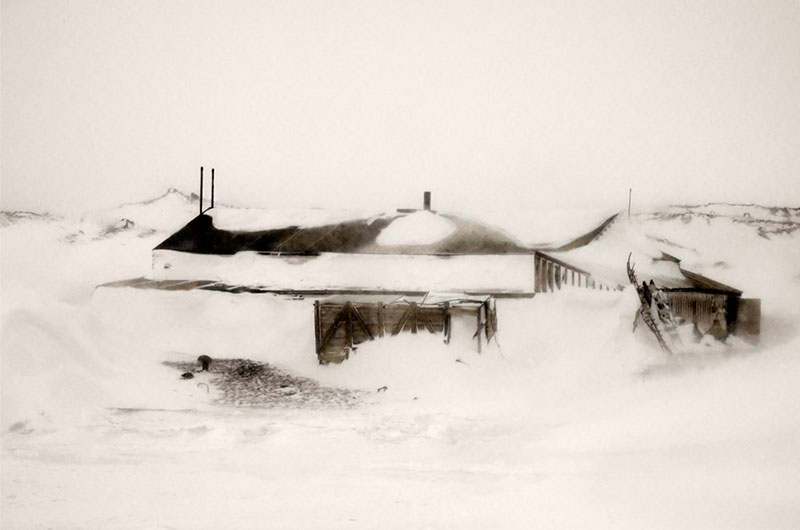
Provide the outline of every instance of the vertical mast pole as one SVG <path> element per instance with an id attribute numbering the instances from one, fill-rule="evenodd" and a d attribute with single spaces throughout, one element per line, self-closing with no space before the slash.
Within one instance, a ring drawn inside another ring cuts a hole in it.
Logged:
<path id="1" fill-rule="evenodd" d="M 628 220 L 630 221 L 631 206 L 631 202 L 632 188 L 629 188 L 629 193 L 628 212 Z"/>
<path id="2" fill-rule="evenodd" d="M 203 168 L 201 165 L 200 172 L 200 183 L 199 204 L 199 214 L 202 215 L 203 211 Z"/>

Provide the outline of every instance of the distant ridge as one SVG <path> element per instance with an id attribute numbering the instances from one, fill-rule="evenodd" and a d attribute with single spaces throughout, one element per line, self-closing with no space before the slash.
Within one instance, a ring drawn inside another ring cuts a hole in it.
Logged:
<path id="1" fill-rule="evenodd" d="M 710 202 L 702 204 L 676 204 L 668 206 L 671 208 L 679 208 L 694 209 L 715 206 L 749 207 L 755 207 L 774 211 L 787 210 L 800 211 L 800 207 L 788 206 L 771 206 L 754 203 L 742 203 L 720 202 Z"/>
<path id="2" fill-rule="evenodd" d="M 0 211 L 0 227 L 8 226 L 22 222 L 37 221 L 52 221 L 60 219 L 60 217 L 45 213 L 39 213 L 27 211 Z"/>
<path id="3" fill-rule="evenodd" d="M 760 236 L 767 238 L 771 235 L 790 234 L 800 229 L 800 207 L 787 207 L 765 206 L 754 204 L 743 204 L 716 202 L 712 202 L 701 205 L 672 205 L 663 210 L 647 214 L 637 214 L 641 217 L 665 220 L 670 219 L 680 219 L 687 222 L 693 219 L 702 219 L 709 223 L 713 220 L 724 220 L 749 226 L 757 230 Z"/>
<path id="4" fill-rule="evenodd" d="M 169 187 L 164 194 L 151 199 L 137 202 L 125 203 L 121 204 L 119 207 L 126 206 L 149 205 L 170 197 L 175 197 L 183 199 L 188 203 L 197 202 L 199 201 L 199 196 L 193 192 L 188 194 L 174 187 Z"/>

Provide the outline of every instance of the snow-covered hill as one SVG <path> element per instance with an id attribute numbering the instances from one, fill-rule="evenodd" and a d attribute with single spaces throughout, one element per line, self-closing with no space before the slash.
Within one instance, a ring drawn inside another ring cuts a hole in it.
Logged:
<path id="1" fill-rule="evenodd" d="M 36 221 L 50 221 L 58 219 L 58 218 L 49 214 L 36 213 L 25 211 L 0 211 L 0 228 L 23 222 Z"/>
<path id="2" fill-rule="evenodd" d="M 634 292 L 570 291 L 523 300 L 499 300 L 499 341 L 479 355 L 468 340 L 445 345 L 435 335 L 408 335 L 366 343 L 345 364 L 318 366 L 314 352 L 312 301 L 262 295 L 96 288 L 99 283 L 145 275 L 150 269 L 150 249 L 197 214 L 198 204 L 190 197 L 172 190 L 155 200 L 73 217 L 17 222 L 0 228 L 1 262 L 2 522 L 2 528 L 376 528 L 789 528 L 799 526 L 800 431 L 800 235 L 797 210 L 744 206 L 675 207 L 616 221 L 600 239 L 630 232 L 684 260 L 683 264 L 763 299 L 762 343 L 757 348 L 737 341 L 699 343 L 691 356 L 667 359 L 641 327 L 630 333 L 637 302 Z M 214 387 L 207 373 L 185 381 L 177 367 L 200 356 L 268 362 L 292 377 L 359 394 L 356 406 L 309 407 L 301 384 L 283 383 L 279 406 L 265 409 L 215 405 L 224 389 Z M 504 230 L 524 241 L 556 241 L 583 234 L 607 214 L 565 215 L 552 235 L 539 226 L 539 239 L 522 214 L 505 216 Z M 292 210 L 292 224 L 320 222 L 326 215 Z M 219 208 L 234 219 L 243 212 Z"/>

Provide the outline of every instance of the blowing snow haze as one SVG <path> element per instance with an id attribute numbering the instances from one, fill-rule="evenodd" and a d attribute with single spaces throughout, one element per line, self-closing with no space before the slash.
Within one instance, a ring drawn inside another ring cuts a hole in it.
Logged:
<path id="1" fill-rule="evenodd" d="M 796 493 L 800 488 L 799 388 L 800 209 L 721 204 L 670 208 L 616 221 L 597 240 L 562 257 L 624 270 L 625 242 L 663 249 L 688 268 L 762 299 L 761 341 L 756 346 L 731 335 L 724 341 L 682 333 L 685 349 L 674 357 L 662 352 L 644 325 L 631 329 L 640 304 L 632 287 L 619 291 L 568 287 L 527 298 L 497 298 L 495 337 L 476 352 L 474 312 L 452 323 L 450 344 L 425 329 L 366 341 L 341 364 L 319 365 L 315 344 L 315 296 L 256 294 L 240 287 L 226 292 L 213 282 L 150 281 L 158 270 L 152 251 L 197 216 L 198 204 L 190 195 L 171 190 L 157 198 L 79 216 L 6 215 L 2 222 L 1 451 L 2 504 L 0 524 L 3 528 L 263 528 L 266 521 L 280 521 L 290 528 L 612 528 L 793 528 L 800 522 Z M 219 206 L 210 212 L 221 227 L 232 230 L 296 227 L 318 228 L 381 214 L 292 208 L 262 211 Z M 556 216 L 539 211 L 480 218 L 525 244 L 571 239 L 601 222 L 608 212 Z M 386 233 L 391 244 L 442 244 L 459 235 L 429 212 L 415 212 Z M 320 258 L 288 253 L 285 266 L 297 271 Z M 413 271 L 377 271 L 371 276 L 401 279 Z M 200 355 L 212 357 L 210 371 L 200 371 Z M 167 273 L 191 274 L 176 261 Z M 638 257 L 637 268 L 643 275 L 649 262 Z"/>
<path id="2" fill-rule="evenodd" d="M 259 528 L 326 529 L 491 528 L 748 529 L 800 527 L 800 110 L 800 4 L 795 1 L 411 1 L 2 0 L 0 21 L 0 283 L 0 528 Z M 199 215 L 199 166 L 205 167 L 204 200 L 208 206 L 210 168 L 216 168 L 215 208 Z M 422 192 L 432 191 L 432 206 L 423 209 Z"/>
<path id="3" fill-rule="evenodd" d="M 187 2 L 49 2 L 36 0 L 2 3 L 2 209 L 64 212 L 92 210 L 151 196 L 170 185 L 195 189 L 197 166 L 217 167 L 221 198 L 238 205 L 266 207 L 388 208 L 416 203 L 420 190 L 432 190 L 440 208 L 450 209 L 592 206 L 615 210 L 626 207 L 628 189 L 633 187 L 635 208 L 654 203 L 754 202 L 773 205 L 800 204 L 800 105 L 800 56 L 796 53 L 800 11 L 796 2 L 587 2 L 369 2 Z"/>

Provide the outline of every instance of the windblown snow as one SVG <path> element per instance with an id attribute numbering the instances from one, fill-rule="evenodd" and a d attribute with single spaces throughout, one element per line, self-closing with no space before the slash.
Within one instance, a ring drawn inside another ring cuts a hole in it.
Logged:
<path id="1" fill-rule="evenodd" d="M 215 228 L 223 230 L 241 231 L 248 232 L 295 226 L 303 228 L 328 225 L 372 217 L 376 215 L 376 212 L 344 210 L 308 209 L 286 208 L 275 210 L 263 210 L 243 208 L 214 208 L 207 213 L 212 217 Z"/>
<path id="2" fill-rule="evenodd" d="M 197 203 L 173 193 L 160 200 L 72 218 L 16 216 L 0 232 L 2 285 L 1 528 L 295 528 L 705 528 L 795 528 L 800 526 L 800 265 L 800 235 L 796 214 L 752 206 L 688 208 L 641 214 L 610 228 L 584 258 L 603 260 L 612 269 L 626 237 L 636 237 L 683 259 L 687 266 L 762 299 L 762 339 L 759 345 L 703 339 L 682 356 L 666 357 L 641 325 L 631 333 L 638 302 L 634 292 L 566 289 L 558 293 L 498 301 L 499 339 L 477 352 L 469 329 L 454 329 L 451 345 L 428 333 L 406 334 L 365 343 L 342 365 L 319 366 L 314 352 L 313 299 L 203 291 L 167 291 L 94 287 L 105 282 L 147 275 L 151 266 L 151 249 L 196 215 Z M 406 236 L 446 237 L 450 228 L 426 211 L 396 219 L 383 233 L 393 245 L 411 244 Z M 185 380 L 180 374 L 202 354 L 227 361 Z M 228 366 L 248 381 L 248 394 L 231 392 L 218 379 Z M 328 222 L 329 216 L 295 211 L 289 224 Z M 577 214 L 575 236 L 592 228 Z M 240 226 L 247 220 L 231 210 L 229 221 Z M 555 240 L 547 233 L 522 239 Z"/>
<path id="3" fill-rule="evenodd" d="M 378 236 L 377 243 L 382 246 L 397 246 L 426 245 L 436 243 L 451 235 L 456 229 L 454 223 L 446 218 L 428 211 L 419 211 L 406 216 L 400 217 L 391 222 Z"/>

